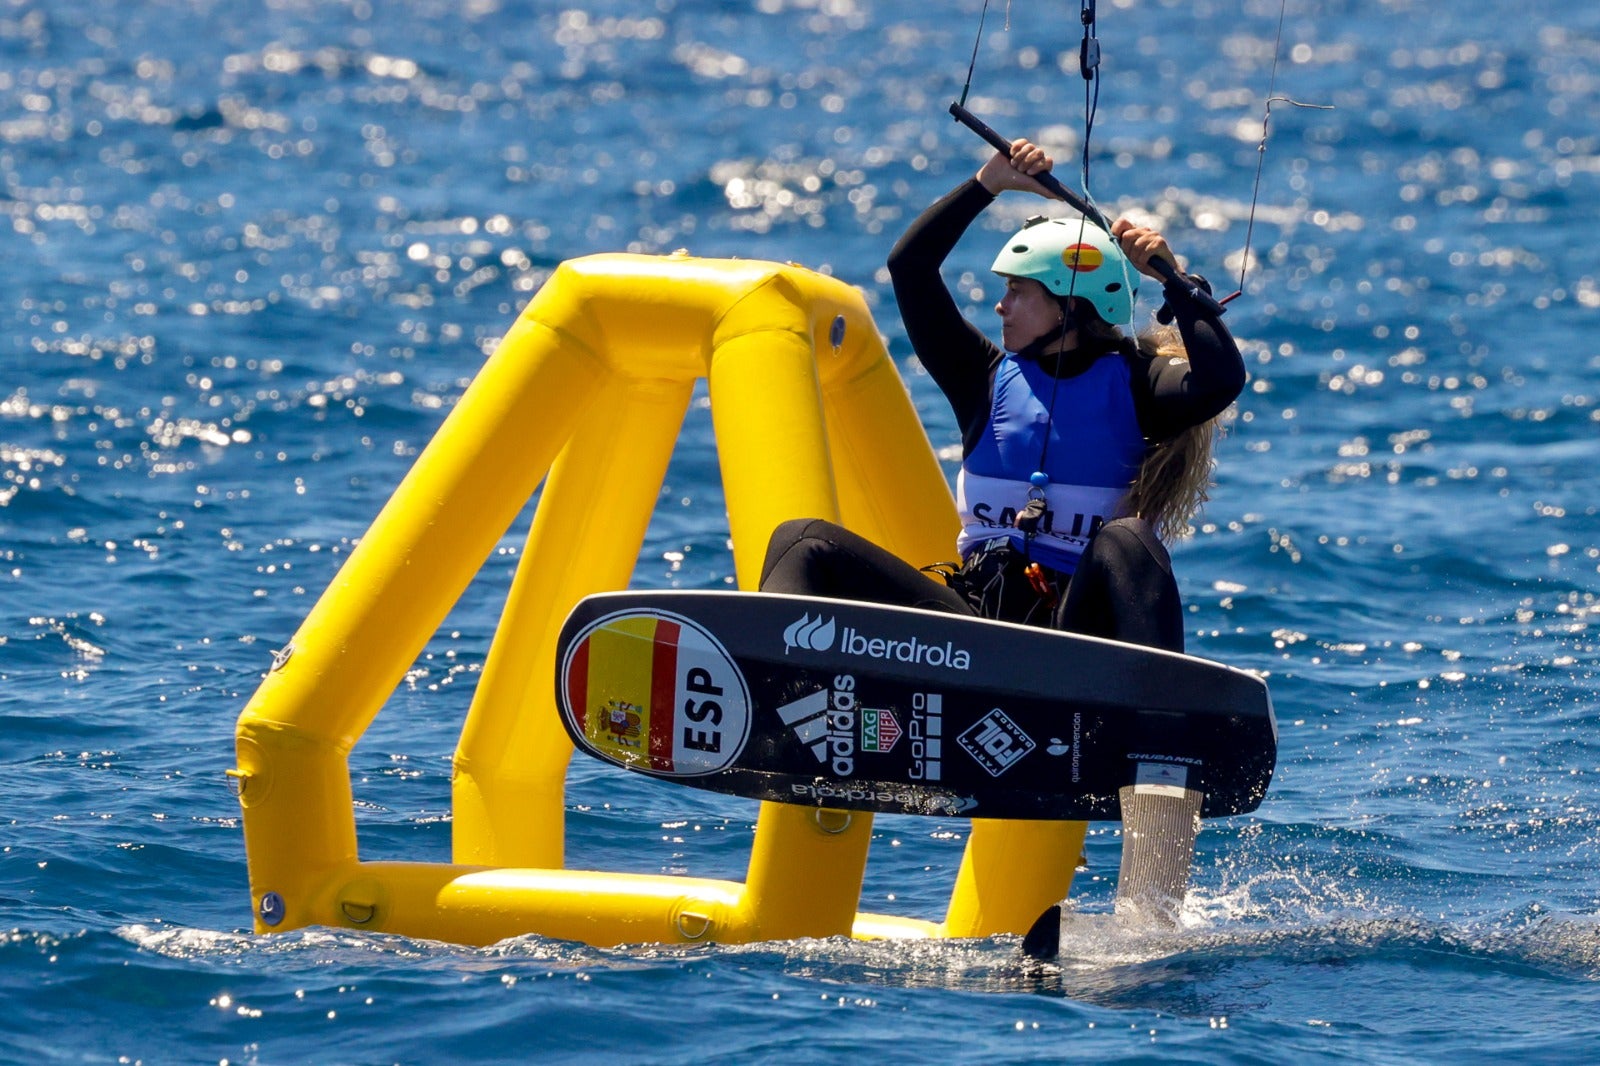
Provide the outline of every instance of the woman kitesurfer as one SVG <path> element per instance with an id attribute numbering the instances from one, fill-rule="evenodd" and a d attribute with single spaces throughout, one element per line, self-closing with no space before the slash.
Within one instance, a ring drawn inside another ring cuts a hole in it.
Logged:
<path id="1" fill-rule="evenodd" d="M 1170 324 L 1132 340 L 1121 331 L 1132 323 L 1139 272 L 1159 279 L 1152 258 L 1177 263 L 1162 234 L 1122 218 L 1106 232 L 1081 218 L 1033 219 L 1003 246 L 992 267 L 1006 282 L 998 305 L 1002 344 L 997 346 L 965 319 L 940 276 L 941 264 L 970 224 L 1005 190 L 1050 195 L 1037 179 L 1053 162 L 1038 146 L 1020 139 L 918 217 L 892 251 L 888 264 L 903 321 L 918 358 L 950 402 L 961 430 L 963 459 L 958 481 L 961 563 L 919 570 L 869 541 L 828 521 L 800 519 L 781 524 L 770 541 L 760 588 L 767 591 L 862 600 L 1030 623 L 1176 651 L 1184 650 L 1181 604 L 1164 540 L 1183 535 L 1206 493 L 1215 420 L 1241 392 L 1246 374 L 1237 345 L 1218 317 L 1191 297 L 1188 286 L 1168 282 L 1159 319 Z"/>

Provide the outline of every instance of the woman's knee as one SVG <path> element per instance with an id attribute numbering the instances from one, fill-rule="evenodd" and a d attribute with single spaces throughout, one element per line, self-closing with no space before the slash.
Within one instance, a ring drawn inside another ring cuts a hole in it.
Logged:
<path id="1" fill-rule="evenodd" d="M 800 564 L 803 570 L 809 566 L 808 557 L 820 546 L 831 543 L 830 532 L 838 528 L 832 523 L 819 519 L 802 518 L 783 521 L 774 530 L 770 538 L 762 568 L 761 587 L 766 588 L 774 573 L 787 559 Z"/>
<path id="2" fill-rule="evenodd" d="M 768 549 L 768 557 L 781 554 L 807 536 L 807 531 L 814 520 L 801 518 L 783 521 L 775 528 L 769 540 Z"/>

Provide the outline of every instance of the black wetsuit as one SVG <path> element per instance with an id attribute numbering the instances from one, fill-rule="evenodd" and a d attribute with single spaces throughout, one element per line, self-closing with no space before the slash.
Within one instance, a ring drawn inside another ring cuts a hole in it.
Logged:
<path id="1" fill-rule="evenodd" d="M 996 372 L 1006 354 L 963 316 L 940 276 L 941 264 L 967 228 L 995 198 L 975 180 L 969 180 L 925 210 L 895 246 L 888 263 L 905 329 L 920 360 L 951 403 L 967 454 L 988 425 Z M 1168 554 L 1144 519 L 1124 518 L 1107 523 L 1096 536 L 1070 580 L 1051 574 L 1066 588 L 1055 611 L 1042 613 L 1054 627 L 1174 650 L 1183 650 L 1181 608 Z M 1205 316 L 1183 289 L 1169 285 L 1163 290 L 1186 347 L 1187 360 L 1142 356 L 1130 341 L 1115 347 L 1085 347 L 1043 361 L 1053 374 L 1064 379 L 1081 373 L 1100 357 L 1128 359 L 1134 410 L 1146 440 L 1162 442 L 1221 413 L 1242 391 L 1246 373 L 1236 344 L 1219 319 Z M 781 524 L 770 543 L 761 584 L 763 590 L 864 600 L 919 608 L 974 613 L 966 596 L 851 532 L 821 520 L 797 520 Z M 1014 565 L 998 577 L 1004 587 L 984 612 L 1011 621 L 1041 621 L 1040 599 Z"/>

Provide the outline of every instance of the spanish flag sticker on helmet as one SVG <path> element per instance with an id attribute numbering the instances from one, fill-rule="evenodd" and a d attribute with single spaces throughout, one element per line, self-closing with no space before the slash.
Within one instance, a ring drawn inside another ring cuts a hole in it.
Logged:
<path id="1" fill-rule="evenodd" d="M 715 636 L 688 619 L 665 612 L 632 609 L 595 620 L 572 642 L 561 666 L 559 690 L 562 713 L 575 734 L 583 738 L 592 752 L 617 764 L 672 776 L 697 776 L 717 772 L 732 764 L 747 743 L 750 729 L 749 689 L 738 667 Z"/>
<path id="2" fill-rule="evenodd" d="M 1104 256 L 1100 249 L 1089 243 L 1077 243 L 1062 250 L 1062 261 L 1067 268 L 1076 272 L 1085 273 L 1092 272 L 1100 268 L 1104 262 Z"/>

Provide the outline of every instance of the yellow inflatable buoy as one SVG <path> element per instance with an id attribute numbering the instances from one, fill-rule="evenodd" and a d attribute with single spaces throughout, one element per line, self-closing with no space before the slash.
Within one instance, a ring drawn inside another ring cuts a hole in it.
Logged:
<path id="1" fill-rule="evenodd" d="M 553 705 L 555 640 L 564 617 L 583 595 L 627 587 L 695 384 L 708 382 L 739 585 L 753 588 L 771 529 L 793 517 L 837 520 L 911 561 L 947 559 L 958 527 L 948 486 L 859 291 L 795 264 L 617 254 L 565 262 L 529 304 L 279 657 L 238 720 L 238 783 L 258 933 L 324 924 L 475 944 L 531 933 L 605 946 L 628 942 L 736 942 L 809 936 L 975 936 L 1024 931 L 1045 907 L 1066 895 L 1085 832 L 1082 823 L 975 821 L 943 922 L 857 913 L 871 831 L 870 815 L 763 803 L 746 882 L 564 869 L 564 783 L 572 750 Z M 542 480 L 533 524 L 453 762 L 453 863 L 364 862 L 359 858 L 348 755 Z"/>

